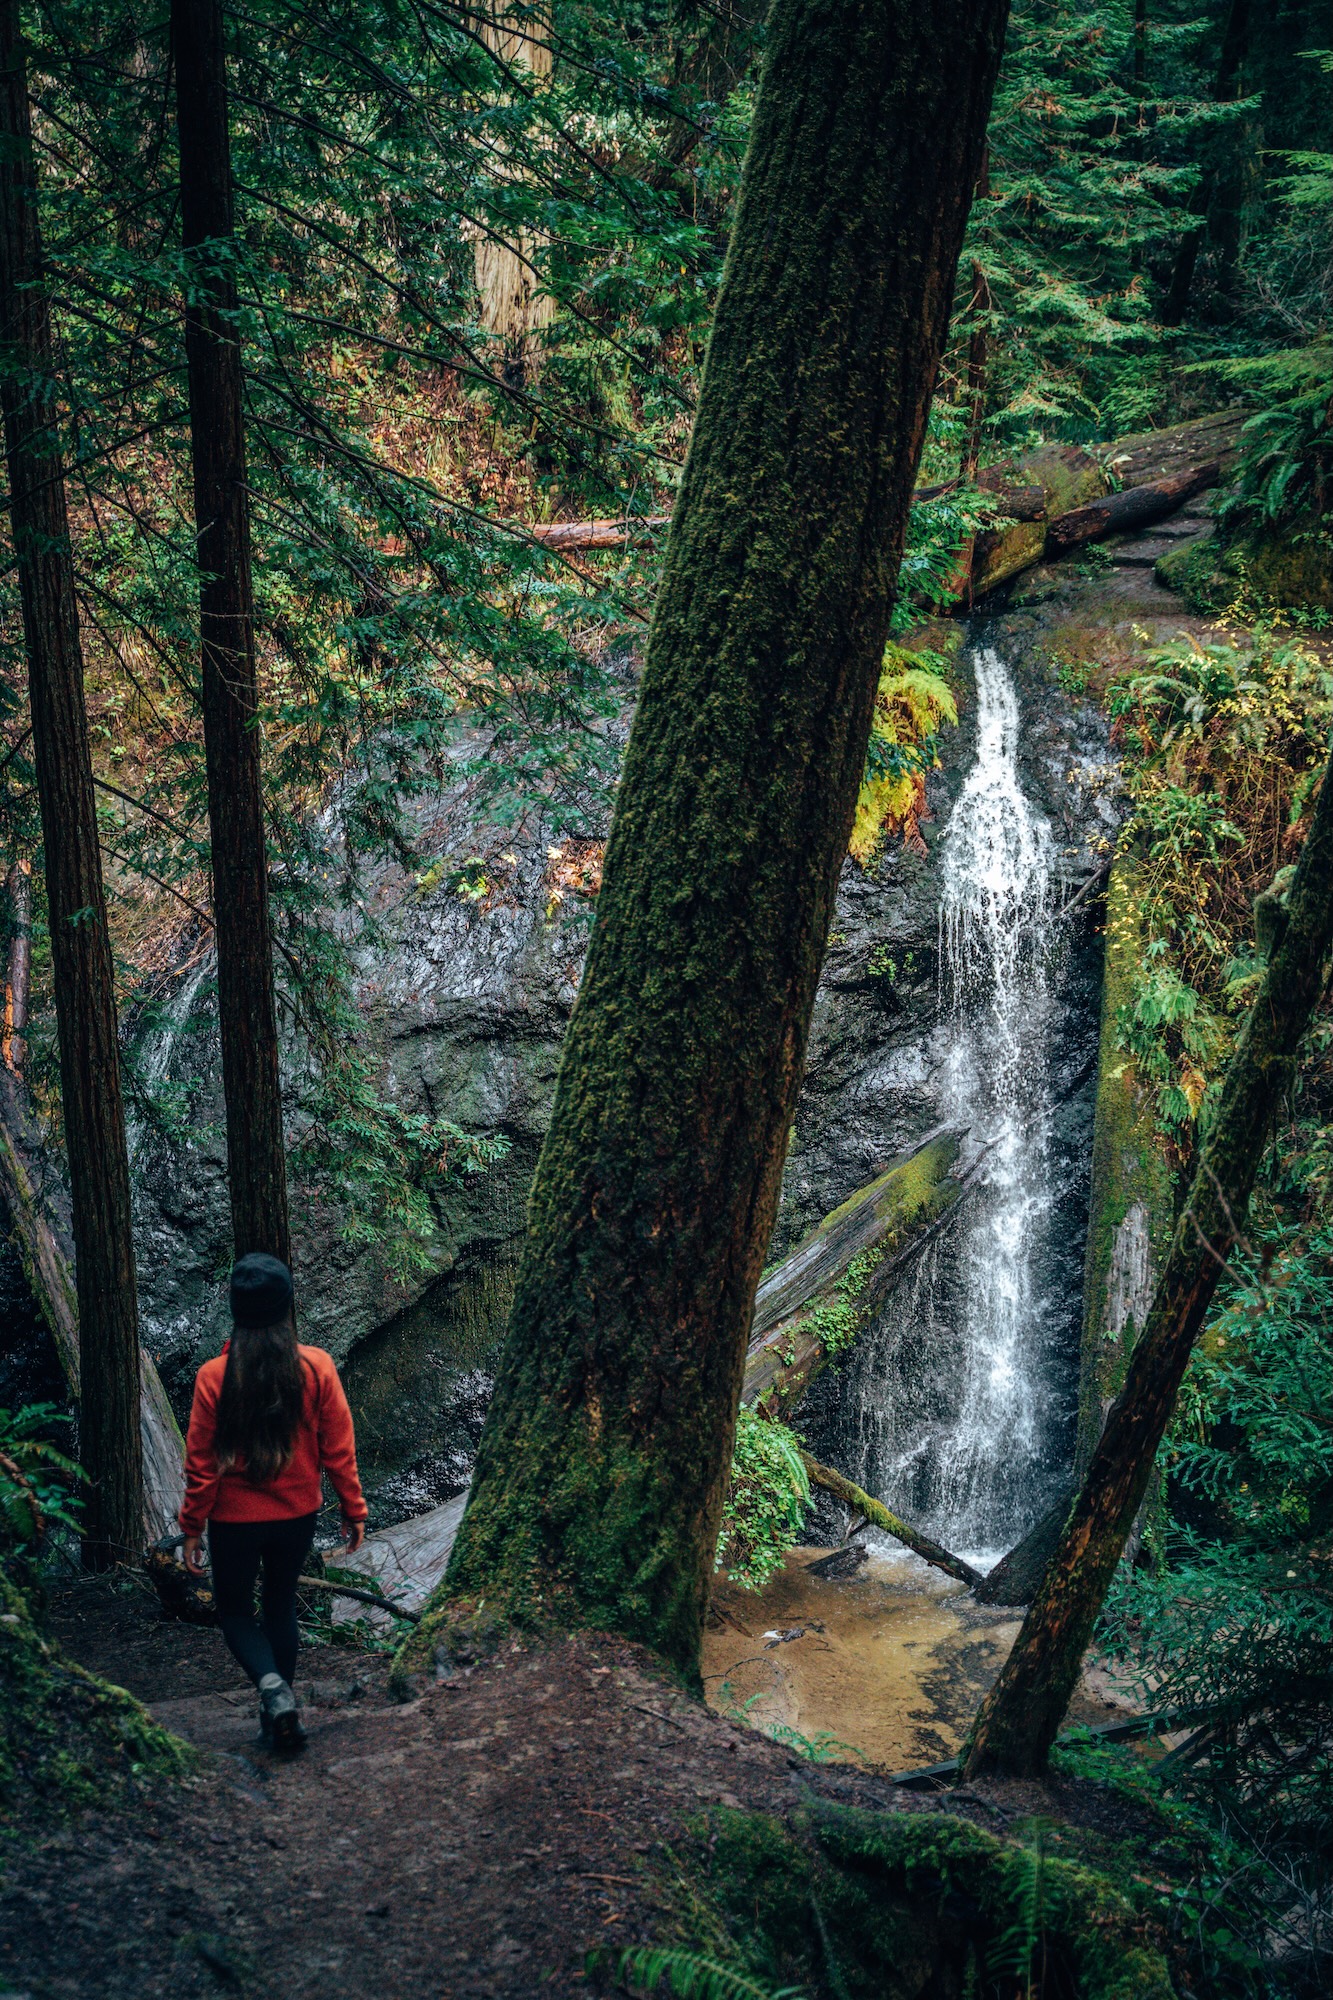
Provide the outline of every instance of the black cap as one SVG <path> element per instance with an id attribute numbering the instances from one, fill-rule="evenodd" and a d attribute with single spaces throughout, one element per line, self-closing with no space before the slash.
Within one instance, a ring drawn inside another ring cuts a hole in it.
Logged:
<path id="1" fill-rule="evenodd" d="M 276 1325 L 288 1315 L 293 1299 L 293 1281 L 288 1267 L 280 1260 L 266 1253 L 250 1253 L 238 1260 L 233 1269 L 230 1282 L 230 1308 L 234 1324 L 243 1327 L 262 1327 Z"/>

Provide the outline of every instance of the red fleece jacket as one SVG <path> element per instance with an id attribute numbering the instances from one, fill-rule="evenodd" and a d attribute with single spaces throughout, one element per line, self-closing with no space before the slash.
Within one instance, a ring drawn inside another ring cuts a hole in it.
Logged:
<path id="1" fill-rule="evenodd" d="M 338 1496 L 343 1516 L 351 1522 L 366 1519 L 367 1511 L 358 1476 L 351 1413 L 332 1357 L 320 1348 L 299 1345 L 306 1376 L 305 1405 L 289 1462 L 275 1478 L 259 1483 L 246 1477 L 243 1459 L 224 1472 L 218 1466 L 215 1449 L 218 1401 L 226 1364 L 226 1352 L 202 1365 L 197 1374 L 186 1445 L 186 1492 L 178 1517 L 184 1534 L 200 1535 L 210 1518 L 231 1523 L 296 1518 L 317 1511 L 322 1503 L 321 1469 L 327 1471 Z"/>

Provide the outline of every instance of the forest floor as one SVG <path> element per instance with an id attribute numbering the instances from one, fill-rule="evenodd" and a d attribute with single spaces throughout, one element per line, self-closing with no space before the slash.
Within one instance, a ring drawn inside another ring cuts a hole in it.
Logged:
<path id="1" fill-rule="evenodd" d="M 213 1630 L 159 1621 L 154 1604 L 132 1587 L 82 1580 L 52 1594 L 48 1626 L 67 1654 L 130 1690 L 201 1753 L 193 1777 L 152 1786 L 130 1807 L 19 1825 L 0 1846 L 0 1990 L 41 2000 L 120 2000 L 231 1994 L 258 2000 L 462 2000 L 586 1992 L 589 1951 L 696 1937 L 699 1872 L 708 1873 L 708 1814 L 727 1807 L 789 1819 L 817 1797 L 883 1811 L 938 1812 L 946 1799 L 904 1793 L 871 1768 L 811 1761 L 691 1699 L 644 1650 L 598 1635 L 508 1650 L 403 1704 L 387 1698 L 385 1656 L 340 1646 L 307 1649 L 300 1674 L 310 1746 L 298 1760 L 276 1761 L 258 1743 L 253 1699 Z M 995 1831 L 1009 1815 L 1037 1811 L 1117 1837 L 1132 1809 L 1098 1788 L 1067 1778 L 1047 1789 L 999 1787 L 948 1797 L 947 1808 Z"/>

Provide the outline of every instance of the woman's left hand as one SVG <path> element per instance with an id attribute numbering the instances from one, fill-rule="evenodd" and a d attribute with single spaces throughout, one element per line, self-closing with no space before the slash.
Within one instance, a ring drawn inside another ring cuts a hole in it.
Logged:
<path id="1" fill-rule="evenodd" d="M 202 1548 L 202 1537 L 198 1535 L 186 1535 L 183 1539 L 181 1555 L 185 1566 L 194 1576 L 203 1576 L 206 1566 Z"/>
<path id="2" fill-rule="evenodd" d="M 346 1539 L 341 1554 L 352 1554 L 360 1549 L 365 1539 L 366 1525 L 364 1520 L 353 1521 L 343 1516 L 342 1525 Z"/>

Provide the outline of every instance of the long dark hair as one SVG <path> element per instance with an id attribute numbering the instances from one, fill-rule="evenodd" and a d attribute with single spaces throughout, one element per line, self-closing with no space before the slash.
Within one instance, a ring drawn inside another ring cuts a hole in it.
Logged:
<path id="1" fill-rule="evenodd" d="M 304 1408 L 305 1390 L 304 1371 L 290 1316 L 279 1323 L 261 1328 L 234 1326 L 218 1402 L 215 1443 L 218 1466 L 229 1471 L 242 1459 L 245 1478 L 260 1484 L 274 1479 L 290 1460 Z"/>

